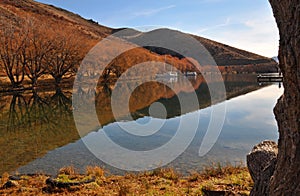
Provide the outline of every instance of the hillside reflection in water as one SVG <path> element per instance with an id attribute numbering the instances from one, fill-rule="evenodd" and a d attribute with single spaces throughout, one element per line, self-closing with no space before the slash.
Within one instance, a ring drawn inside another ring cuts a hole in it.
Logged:
<path id="1" fill-rule="evenodd" d="M 173 136 L 180 118 L 199 112 L 201 116 L 199 129 L 190 147 L 170 165 L 183 172 L 200 169 L 211 162 L 238 161 L 243 161 L 246 154 L 254 144 L 265 139 L 277 139 L 277 127 L 272 111 L 276 101 L 282 92 L 277 86 L 271 86 L 256 90 L 260 88 L 256 83 L 256 77 L 252 75 L 232 75 L 224 78 L 228 98 L 227 105 L 227 113 L 225 123 L 218 141 L 211 151 L 203 158 L 198 157 L 198 150 L 209 121 L 211 111 L 208 87 L 202 77 L 190 80 L 197 94 L 200 108 L 189 108 L 189 112 L 181 117 L 180 108 L 176 94 L 181 93 L 188 97 L 191 92 L 185 91 L 185 84 L 181 84 L 180 81 L 172 81 L 172 90 L 159 83 L 146 83 L 135 90 L 129 104 L 132 117 L 141 123 L 146 123 L 149 119 L 149 106 L 154 102 L 160 102 L 166 106 L 168 120 L 159 133 L 144 139 L 132 137 L 122 132 L 117 124 L 115 118 L 122 119 L 125 113 L 120 110 L 117 117 L 113 115 L 110 106 L 110 99 L 111 93 L 116 87 L 106 84 L 96 90 L 96 106 L 99 120 L 104 127 L 105 132 L 117 143 L 129 149 L 148 150 L 162 145 Z M 80 139 L 75 126 L 72 114 L 71 93 L 58 90 L 54 92 L 37 92 L 25 94 L 1 95 L 1 122 L 0 126 L 1 136 L 0 145 L 2 149 L 1 154 L 1 163 L 2 167 L 0 172 L 17 170 L 22 173 L 42 172 L 53 174 L 60 168 L 67 165 L 72 165 L 82 170 L 88 165 L 101 165 L 116 173 L 122 173 L 122 171 L 112 168 L 95 158 L 86 148 Z M 96 130 L 87 130 L 86 138 L 92 138 Z M 83 95 L 95 92 L 89 89 L 80 89 Z M 124 83 L 123 90 L 130 89 L 130 83 Z M 123 102 L 121 96 L 119 102 Z M 124 122 L 129 124 L 132 122 Z"/>

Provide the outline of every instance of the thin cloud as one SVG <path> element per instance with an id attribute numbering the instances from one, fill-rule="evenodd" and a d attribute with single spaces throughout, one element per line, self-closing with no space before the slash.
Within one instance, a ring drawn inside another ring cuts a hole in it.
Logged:
<path id="1" fill-rule="evenodd" d="M 136 17 L 143 16 L 150 16 L 166 10 L 171 9 L 177 7 L 174 5 L 169 5 L 169 6 L 157 8 L 155 9 L 146 10 L 139 12 L 134 13 L 135 18 Z"/>
<path id="2" fill-rule="evenodd" d="M 231 20 L 227 20 L 225 23 L 197 30 L 196 33 L 202 36 L 242 49 L 269 57 L 276 56 L 278 52 L 278 45 L 279 35 L 275 20 L 271 15 L 266 15 L 259 13 L 253 12 L 252 17 L 244 18 L 236 18 Z"/>
<path id="3" fill-rule="evenodd" d="M 195 32 L 197 33 L 201 33 L 212 30 L 222 27 L 226 27 L 226 26 L 230 25 L 230 23 L 231 19 L 229 18 L 227 18 L 225 22 L 221 24 L 219 24 L 209 27 L 200 29 Z"/>
<path id="4" fill-rule="evenodd" d="M 267 18 L 263 19 L 257 18 L 246 21 L 242 23 L 248 30 L 237 30 L 239 29 L 224 30 L 224 39 L 225 37 L 229 43 L 229 39 L 233 44 L 234 46 L 243 48 L 256 53 L 264 55 L 269 57 L 276 56 L 278 51 L 279 39 L 279 35 L 278 30 L 273 18 Z"/>

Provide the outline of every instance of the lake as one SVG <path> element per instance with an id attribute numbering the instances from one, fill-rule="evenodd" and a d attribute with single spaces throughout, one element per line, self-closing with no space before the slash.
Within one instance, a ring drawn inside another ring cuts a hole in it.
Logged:
<path id="1" fill-rule="evenodd" d="M 171 141 L 176 136 L 178 127 L 182 125 L 183 135 L 178 139 L 179 145 L 191 128 L 188 122 L 197 121 L 198 125 L 195 134 L 185 150 L 166 166 L 174 168 L 183 173 L 200 170 L 204 167 L 216 163 L 227 163 L 236 164 L 245 163 L 246 156 L 254 145 L 264 140 L 278 140 L 277 124 L 273 113 L 273 109 L 277 100 L 283 92 L 283 88 L 279 88 L 278 84 L 264 85 L 257 84 L 256 75 L 223 75 L 227 97 L 227 101 L 221 101 L 215 104 L 219 106 L 226 106 L 226 113 L 223 125 L 211 149 L 202 156 L 199 156 L 199 149 L 205 137 L 214 108 L 211 104 L 210 92 L 207 84 L 202 77 L 189 78 L 190 84 L 186 84 L 183 80 L 179 79 L 167 81 L 170 87 L 154 82 L 149 82 L 135 88 L 137 81 L 124 81 L 118 85 L 110 84 L 101 84 L 96 91 L 89 89 L 78 89 L 80 96 L 84 97 L 92 94 L 96 96 L 95 105 L 98 120 L 102 126 L 94 129 L 87 129 L 84 134 L 78 133 L 74 119 L 73 113 L 77 108 L 72 105 L 72 89 L 59 89 L 48 92 L 33 92 L 0 94 L 0 131 L 1 135 L 0 142 L 1 149 L 0 156 L 0 173 L 6 172 L 32 173 L 41 172 L 49 174 L 55 174 L 59 168 L 71 165 L 83 172 L 86 166 L 100 165 L 114 174 L 123 174 L 125 171 L 111 166 L 106 163 L 115 156 L 117 160 L 114 165 L 123 164 L 126 169 L 126 164 L 133 160 L 128 157 L 106 146 L 98 145 L 99 138 L 104 134 L 121 147 L 132 151 L 141 152 L 154 150 Z M 119 87 L 122 92 L 133 92 L 129 100 L 128 109 L 123 104 L 123 97 L 119 96 L 114 100 L 117 112 L 112 111 L 111 105 L 113 92 Z M 137 130 L 142 135 L 149 129 L 158 129 L 154 134 L 141 136 L 137 136 L 124 131 L 124 127 L 131 130 L 135 129 L 136 123 L 146 128 Z M 183 111 L 178 97 L 184 97 L 188 100 L 195 94 L 198 101 L 197 105 L 186 106 Z M 155 106 L 165 108 L 164 113 L 155 113 Z M 89 124 L 90 117 L 86 116 L 80 116 L 83 122 Z M 138 166 L 144 164 L 146 160 L 136 160 Z M 95 155 L 95 151 L 97 156 L 104 156 L 105 162 L 101 161 Z M 186 85 L 193 85 L 193 93 Z M 129 110 L 130 118 L 126 115 Z M 158 159 L 156 167 L 160 164 Z M 81 103 L 82 107 L 87 103 Z"/>

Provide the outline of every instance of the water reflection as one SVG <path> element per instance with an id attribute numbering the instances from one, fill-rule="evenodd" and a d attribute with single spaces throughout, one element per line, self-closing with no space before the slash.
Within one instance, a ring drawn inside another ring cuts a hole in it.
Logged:
<path id="1" fill-rule="evenodd" d="M 75 127 L 72 112 L 72 104 L 70 91 L 58 89 L 53 92 L 28 92 L 24 94 L 0 95 L 1 103 L 0 107 L 1 111 L 0 128 L 1 135 L 0 144 L 2 150 L 0 154 L 2 167 L 0 172 L 19 170 L 20 172 L 31 173 L 38 171 L 43 171 L 47 173 L 55 173 L 57 169 L 66 165 L 72 165 L 82 169 L 88 165 L 105 165 L 90 154 L 81 141 Z M 149 121 L 149 109 L 152 103 L 159 102 L 166 107 L 168 120 L 159 133 L 145 140 L 138 140 L 121 132 L 115 121 L 124 119 L 127 114 L 125 109 L 120 108 L 117 116 L 112 114 L 111 105 L 111 93 L 117 88 L 124 92 L 130 90 L 136 81 L 118 83 L 118 85 L 104 83 L 100 85 L 96 89 L 78 88 L 78 93 L 81 97 L 92 95 L 96 96 L 95 104 L 99 121 L 105 126 L 104 131 L 110 135 L 113 140 L 130 149 L 148 150 L 161 145 L 170 139 L 174 135 L 173 131 L 178 124 L 181 114 L 177 96 L 179 94 L 188 98 L 192 92 L 186 86 L 180 78 L 176 81 L 170 81 L 171 89 L 160 83 L 151 82 L 143 84 L 134 90 L 129 103 L 130 115 L 139 123 L 144 124 Z M 238 107 L 238 103 L 233 104 L 234 112 L 226 118 L 226 124 L 221 136 L 222 140 L 216 144 L 208 156 L 199 160 L 197 153 L 206 125 L 209 115 L 210 97 L 208 87 L 202 77 L 189 79 L 196 92 L 200 107 L 185 108 L 186 114 L 182 117 L 187 118 L 195 112 L 201 112 L 201 128 L 198 132 L 195 140 L 186 152 L 171 164 L 178 169 L 189 168 L 197 169 L 201 164 L 205 164 L 209 160 L 217 159 L 224 156 L 225 151 L 232 148 L 231 144 L 221 144 L 228 138 L 236 139 L 235 143 L 248 143 L 239 140 L 258 127 L 253 127 L 246 132 L 241 131 L 249 122 L 253 124 L 251 115 L 246 118 L 243 108 L 247 108 L 248 104 L 244 103 Z M 261 88 L 257 84 L 255 75 L 240 76 L 236 75 L 226 75 L 224 77 L 228 100 Z M 228 150 L 229 156 L 243 157 L 246 152 L 237 148 L 236 152 Z M 98 132 L 96 126 L 94 130 L 87 130 L 86 134 L 88 138 L 92 138 Z M 262 110 L 273 112 L 268 104 L 260 105 Z M 277 94 L 266 98 L 272 105 Z M 262 127 L 262 136 L 253 136 L 255 141 L 259 138 L 266 138 Z M 121 96 L 116 100 L 121 105 L 124 100 Z M 264 112 L 259 112 L 258 120 L 263 118 Z M 274 135 L 274 128 L 273 124 L 269 131 Z M 89 121 L 88 117 L 82 116 L 82 120 Z M 268 122 L 274 121 L 274 117 L 272 116 Z M 249 145 L 245 145 L 243 149 L 248 149 Z M 81 103 L 82 107 L 87 103 Z M 256 124 L 263 126 L 257 122 Z"/>
<path id="2" fill-rule="evenodd" d="M 73 123 L 71 101 L 71 94 L 67 92 L 62 92 L 59 88 L 54 92 L 38 92 L 34 91 L 25 93 L 23 94 L 15 93 L 11 95 L 2 95 L 1 100 L 5 103 L 1 108 L 0 128 L 1 136 L 0 145 L 2 149 L 0 153 L 2 166 L 1 168 L 1 172 L 14 170 L 19 166 L 23 165 L 43 155 L 50 150 L 78 139 L 78 134 Z"/>

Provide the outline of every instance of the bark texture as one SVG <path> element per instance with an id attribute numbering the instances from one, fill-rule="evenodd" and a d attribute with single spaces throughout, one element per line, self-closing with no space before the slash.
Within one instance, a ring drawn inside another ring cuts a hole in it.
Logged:
<path id="1" fill-rule="evenodd" d="M 271 180 L 270 187 L 270 191 L 269 195 L 300 195 L 300 0 L 269 0 L 270 2 L 276 19 L 280 34 L 280 46 L 279 55 L 280 65 L 284 78 L 284 85 L 285 91 L 283 96 L 279 99 L 274 111 L 278 123 L 280 135 L 278 146 L 279 149 L 277 162 L 274 174 Z"/>

